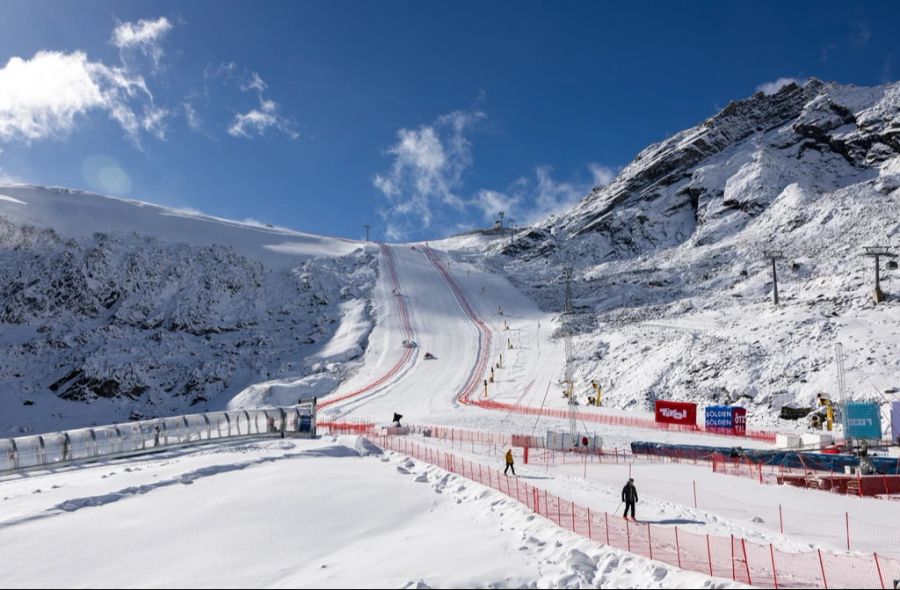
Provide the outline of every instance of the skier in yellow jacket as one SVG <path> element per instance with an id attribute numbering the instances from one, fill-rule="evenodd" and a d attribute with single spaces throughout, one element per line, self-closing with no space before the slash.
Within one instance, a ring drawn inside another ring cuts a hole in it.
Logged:
<path id="1" fill-rule="evenodd" d="M 514 468 L 514 463 L 512 451 L 510 448 L 506 453 L 505 457 L 506 467 L 504 471 L 504 475 L 507 475 L 508 470 L 512 469 L 512 475 L 516 476 Z"/>

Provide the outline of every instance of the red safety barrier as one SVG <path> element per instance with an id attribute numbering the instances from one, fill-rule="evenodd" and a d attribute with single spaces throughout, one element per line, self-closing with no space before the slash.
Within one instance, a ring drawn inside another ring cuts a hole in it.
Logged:
<path id="1" fill-rule="evenodd" d="M 487 485 L 511 497 L 561 527 L 599 542 L 684 569 L 762 587 L 889 588 L 900 575 L 900 560 L 886 558 L 878 554 L 837 554 L 818 550 L 800 553 L 783 551 L 737 537 L 723 537 L 696 533 L 673 527 L 649 523 L 636 523 L 625 520 L 620 516 L 591 510 L 515 478 L 505 477 L 500 471 L 412 441 L 397 437 L 380 437 L 377 441 L 385 448 L 394 450 Z"/>
<path id="2" fill-rule="evenodd" d="M 441 274 L 463 311 L 479 331 L 479 347 L 476 364 L 468 380 L 457 397 L 458 402 L 485 408 L 532 415 L 544 415 L 565 419 L 569 417 L 567 409 L 537 408 L 485 399 L 477 399 L 477 395 L 472 397 L 478 390 L 487 370 L 492 338 L 492 331 L 479 317 L 469 303 L 462 290 L 452 276 L 443 266 L 430 248 L 423 248 L 424 253 L 435 269 Z M 581 420 L 618 426 L 698 432 L 706 432 L 702 427 L 695 425 L 659 423 L 651 419 L 606 414 L 600 410 L 587 412 L 576 412 L 577 418 Z M 734 435 L 743 438 L 775 442 L 775 432 L 747 430 L 745 435 Z M 719 433 L 708 433 L 723 436 L 730 436 Z"/>
<path id="3" fill-rule="evenodd" d="M 400 372 L 403 368 L 414 356 L 414 348 L 404 348 L 400 359 L 384 374 L 364 386 L 350 392 L 328 397 L 318 403 L 318 408 L 321 409 L 345 400 L 350 399 L 371 391 L 386 383 Z M 401 294 L 399 280 L 396 269 L 391 248 L 385 244 L 381 244 L 380 249 L 392 283 L 398 313 L 403 328 L 405 339 L 412 339 L 414 335 L 405 300 Z"/>

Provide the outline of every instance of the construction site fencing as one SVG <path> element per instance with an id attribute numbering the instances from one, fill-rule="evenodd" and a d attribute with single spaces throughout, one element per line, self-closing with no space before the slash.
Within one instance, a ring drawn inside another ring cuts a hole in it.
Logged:
<path id="1" fill-rule="evenodd" d="M 561 527 L 598 542 L 683 569 L 761 587 L 788 588 L 816 587 L 831 588 L 893 588 L 900 577 L 900 561 L 874 553 L 864 554 L 826 552 L 819 550 L 800 553 L 776 549 L 773 544 L 763 545 L 738 537 L 726 537 L 690 532 L 662 521 L 655 523 L 628 521 L 619 516 L 586 508 L 514 477 L 506 477 L 498 470 L 403 437 L 379 436 L 374 440 L 384 448 L 396 451 L 481 483 L 507 495 Z"/>
<path id="2" fill-rule="evenodd" d="M 137 454 L 220 440 L 252 436 L 315 436 L 315 401 L 292 406 L 204 413 L 162 418 L 4 439 L 0 439 L 0 473 L 6 473 Z"/>

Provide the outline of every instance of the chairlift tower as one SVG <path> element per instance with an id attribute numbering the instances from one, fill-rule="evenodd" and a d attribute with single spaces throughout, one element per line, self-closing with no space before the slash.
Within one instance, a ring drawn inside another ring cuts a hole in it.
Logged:
<path id="1" fill-rule="evenodd" d="M 876 246 L 864 247 L 864 255 L 875 259 L 875 289 L 873 295 L 874 302 L 877 304 L 884 301 L 884 294 L 880 287 L 880 257 L 891 258 L 895 258 L 898 256 L 887 247 Z"/>
<path id="2" fill-rule="evenodd" d="M 838 342 L 835 345 L 835 361 L 837 388 L 837 398 L 836 402 L 841 409 L 842 418 L 842 422 L 844 429 L 844 435 L 846 439 L 847 425 L 846 421 L 847 417 L 846 404 L 846 393 L 842 343 Z"/>
<path id="3" fill-rule="evenodd" d="M 776 260 L 783 258 L 783 253 L 779 250 L 763 250 L 763 256 L 771 261 L 773 281 L 773 302 L 776 307 L 779 303 L 779 300 L 777 282 Z"/>
<path id="4" fill-rule="evenodd" d="M 576 403 L 574 395 L 574 368 L 572 334 L 572 317 L 574 313 L 572 298 L 571 281 L 573 267 L 566 265 L 563 270 L 563 274 L 565 285 L 565 300 L 563 318 L 563 326 L 565 349 L 565 393 L 568 400 L 568 408 L 569 428 L 573 446 L 577 444 L 577 436 Z"/>

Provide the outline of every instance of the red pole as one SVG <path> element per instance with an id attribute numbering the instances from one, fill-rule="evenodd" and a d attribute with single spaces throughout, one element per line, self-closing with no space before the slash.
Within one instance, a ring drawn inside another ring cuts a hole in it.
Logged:
<path id="1" fill-rule="evenodd" d="M 680 569 L 682 567 L 681 563 L 680 554 L 680 546 L 678 534 L 678 528 L 679 527 L 675 526 L 675 537 L 676 547 L 677 565 Z"/>
<path id="2" fill-rule="evenodd" d="M 774 547 L 770 542 L 770 551 L 772 567 L 774 586 L 776 590 L 778 589 L 777 574 L 777 570 L 775 564 L 774 551 Z"/>
<path id="3" fill-rule="evenodd" d="M 745 568 L 746 570 L 748 580 L 747 584 L 752 586 L 752 581 L 750 572 L 749 567 L 749 561 L 747 556 L 745 539 L 743 537 L 741 540 L 744 557 Z"/>
<path id="4" fill-rule="evenodd" d="M 548 518 L 550 518 L 550 508 L 547 497 L 547 492 L 545 488 L 544 493 L 544 504 L 546 513 Z"/>
<path id="5" fill-rule="evenodd" d="M 708 553 L 709 573 L 710 576 L 713 576 L 712 571 L 713 571 L 712 567 L 711 554 L 709 535 L 707 533 L 706 537 L 706 541 Z"/>
<path id="6" fill-rule="evenodd" d="M 731 556 L 733 580 L 736 580 L 736 568 L 735 564 L 734 545 L 734 535 L 731 535 Z"/>
<path id="7" fill-rule="evenodd" d="M 827 590 L 828 588 L 827 579 L 825 574 L 824 565 L 822 557 L 821 549 L 819 549 L 818 552 L 819 559 L 824 588 Z"/>
<path id="8" fill-rule="evenodd" d="M 571 531 L 576 532 L 575 512 L 575 508 L 574 501 L 571 502 L 572 516 L 572 521 L 573 527 Z"/>
<path id="9" fill-rule="evenodd" d="M 877 553 L 875 553 L 874 558 L 881 585 L 881 588 L 884 589 L 885 587 L 884 581 Z"/>

